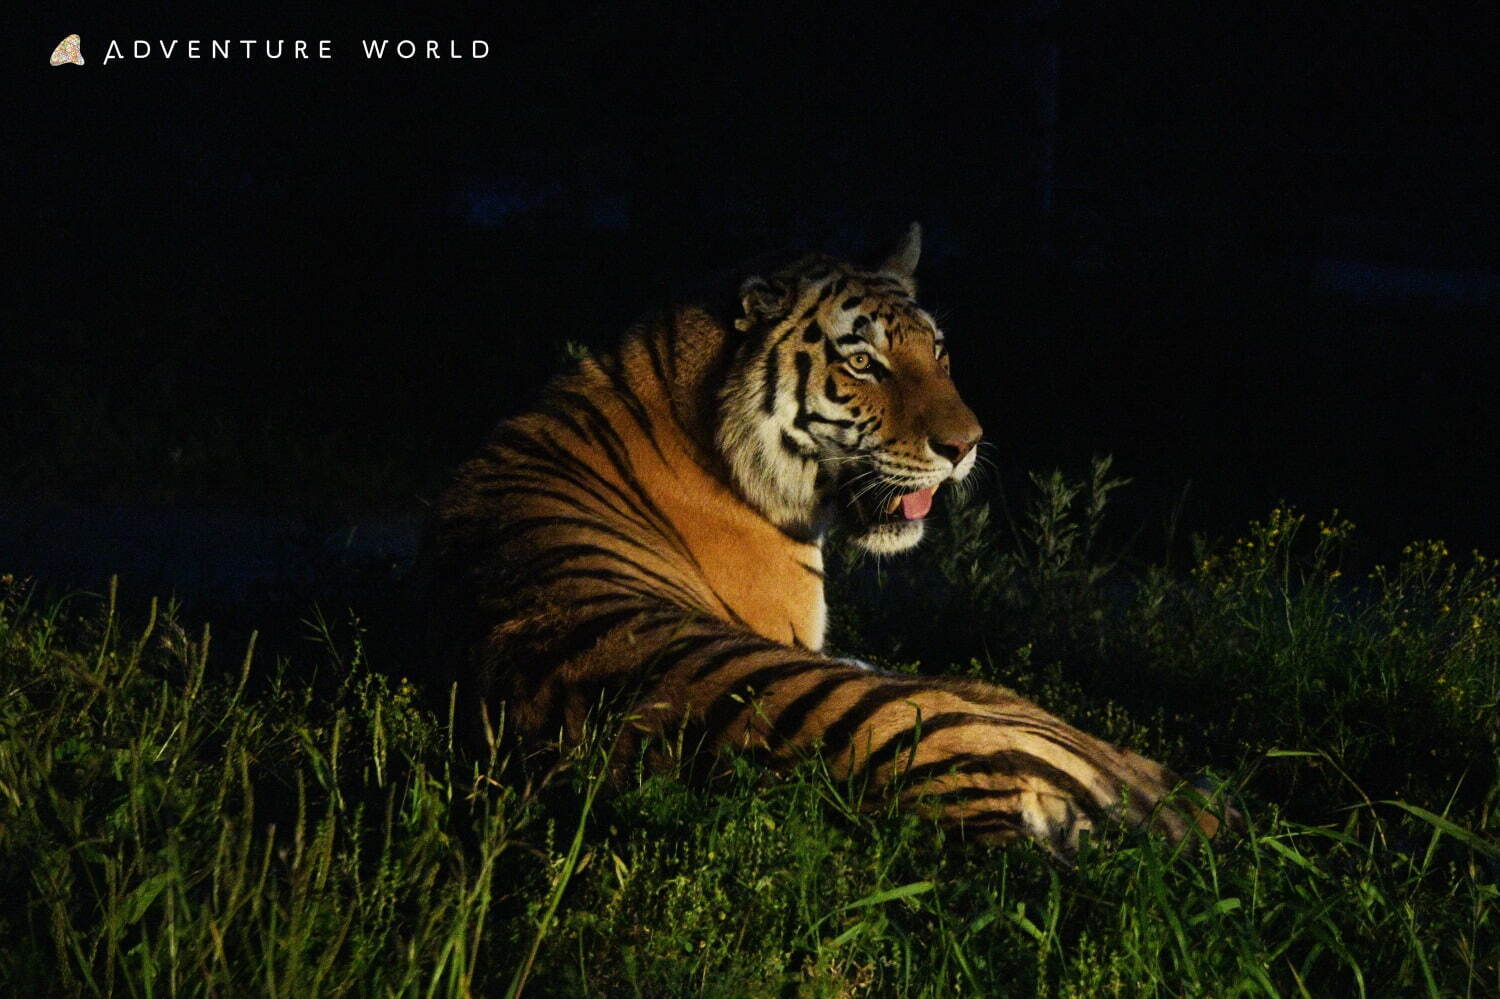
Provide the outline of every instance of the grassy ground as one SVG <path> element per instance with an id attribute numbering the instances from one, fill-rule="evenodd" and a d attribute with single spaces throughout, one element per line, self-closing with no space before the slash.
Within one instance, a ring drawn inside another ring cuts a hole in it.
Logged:
<path id="1" fill-rule="evenodd" d="M 1027 844 L 997 851 L 964 843 L 920 818 L 854 808 L 856 794 L 810 763 L 790 779 L 772 780 L 739 763 L 711 790 L 657 775 L 608 789 L 597 766 L 609 719 L 593 743 L 548 769 L 509 756 L 460 763 L 450 751 L 445 718 L 424 708 L 400 653 L 355 620 L 312 618 L 318 646 L 292 656 L 220 647 L 166 606 L 125 616 L 111 593 L 45 603 L 22 581 L 7 580 L 0 598 L 0 898 L 0 980 L 13 995 L 527 995 L 1480 996 L 1500 994 L 1500 815 L 1496 715 L 1500 676 L 1500 591 L 1494 562 L 1421 542 L 1366 577 L 1344 577 L 1339 560 L 1353 527 L 1277 509 L 1231 544 L 1199 551 L 1192 565 L 1121 567 L 1094 546 L 1112 479 L 1099 467 L 1087 482 L 1041 478 L 1028 508 L 1002 529 L 979 507 L 951 519 L 922 557 L 836 573 L 836 643 L 903 668 L 970 671 L 1024 691 L 1075 722 L 1185 768 L 1203 764 L 1237 797 L 1251 828 L 1241 840 L 1178 851 L 1153 838 L 1112 830 L 1064 865 Z"/>

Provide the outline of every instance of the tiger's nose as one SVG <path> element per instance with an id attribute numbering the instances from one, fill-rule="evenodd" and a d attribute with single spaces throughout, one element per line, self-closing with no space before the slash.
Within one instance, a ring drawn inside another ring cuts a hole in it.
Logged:
<path id="1" fill-rule="evenodd" d="M 957 439 L 945 440 L 935 438 L 929 439 L 929 445 L 936 454 L 949 460 L 952 464 L 957 465 L 978 442 L 980 438 L 977 434 L 971 438 L 966 440 Z"/>

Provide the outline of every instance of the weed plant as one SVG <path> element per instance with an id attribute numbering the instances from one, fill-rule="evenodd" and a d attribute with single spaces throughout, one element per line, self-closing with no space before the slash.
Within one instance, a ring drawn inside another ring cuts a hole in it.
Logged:
<path id="1" fill-rule="evenodd" d="M 783 778 L 731 759 L 710 787 L 647 771 L 616 786 L 603 777 L 613 719 L 601 715 L 591 738 L 544 769 L 518 758 L 501 732 L 488 759 L 464 759 L 450 745 L 450 712 L 428 710 L 413 684 L 415 664 L 383 661 L 359 628 L 313 618 L 316 648 L 269 658 L 250 648 L 215 657 L 207 626 L 192 636 L 170 606 L 124 622 L 114 592 L 43 603 L 34 587 L 11 579 L 0 597 L 0 979 L 6 994 L 113 996 L 1488 996 L 1500 994 L 1497 693 L 1500 689 L 1500 585 L 1494 561 L 1421 541 L 1373 572 L 1345 575 L 1351 524 L 1278 507 L 1229 545 L 1198 544 L 1190 568 L 1127 567 L 1099 541 L 1110 492 L 1122 485 L 1103 461 L 1082 478 L 1035 476 L 1033 494 L 1010 516 L 976 504 L 953 512 L 918 558 L 834 571 L 834 645 L 909 671 L 966 672 L 1015 688 L 1079 725 L 1205 775 L 1246 814 L 1243 837 L 1175 846 L 1127 829 L 1104 830 L 1067 861 L 1026 844 L 990 849 L 864 798 L 813 760 Z"/>

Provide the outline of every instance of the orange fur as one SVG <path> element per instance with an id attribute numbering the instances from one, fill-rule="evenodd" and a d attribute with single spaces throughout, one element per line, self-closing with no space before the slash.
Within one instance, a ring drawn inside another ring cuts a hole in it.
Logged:
<path id="1" fill-rule="evenodd" d="M 883 269 L 870 271 L 815 256 L 744 287 L 739 319 L 689 307 L 629 332 L 619 348 L 556 379 L 538 408 L 504 423 L 439 501 L 430 545 L 435 650 L 458 683 L 469 735 L 476 743 L 503 701 L 511 723 L 527 738 L 576 740 L 589 710 L 603 698 L 628 709 L 630 734 L 650 740 L 685 732 L 688 748 L 750 750 L 779 766 L 821 749 L 836 774 L 861 778 L 984 839 L 1003 841 L 1025 834 L 1064 849 L 1102 815 L 1154 825 L 1176 838 L 1189 827 L 1181 814 L 1158 807 L 1176 780 L 1157 764 L 1080 732 L 1008 691 L 978 681 L 898 676 L 822 655 L 824 623 L 821 534 L 830 519 L 842 519 L 874 551 L 898 551 L 921 538 L 920 505 L 902 495 L 926 495 L 967 473 L 980 428 L 951 385 L 940 331 L 911 299 L 911 240 Z M 1218 821 L 1205 813 L 1193 817 L 1209 833 Z"/>

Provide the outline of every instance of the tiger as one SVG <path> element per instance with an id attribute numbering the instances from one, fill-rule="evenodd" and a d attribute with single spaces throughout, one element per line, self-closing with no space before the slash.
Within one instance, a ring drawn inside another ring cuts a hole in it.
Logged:
<path id="1" fill-rule="evenodd" d="M 1196 828 L 1212 838 L 1222 821 L 1210 809 L 1168 804 L 1178 779 L 1156 762 L 1080 731 L 1006 688 L 971 678 L 896 673 L 823 652 L 827 615 L 823 543 L 832 528 L 869 553 L 887 557 L 919 545 L 936 498 L 973 474 L 983 430 L 954 385 L 945 333 L 915 298 L 922 229 L 914 223 L 889 255 L 872 268 L 816 252 L 745 279 L 723 305 L 679 305 L 628 330 L 615 350 L 585 355 L 549 384 L 535 408 L 500 423 L 435 501 L 430 546 L 432 644 L 467 742 L 491 746 L 498 721 L 527 743 L 577 744 L 595 707 L 607 701 L 625 709 L 613 758 L 625 761 L 649 748 L 659 758 L 746 753 L 782 772 L 813 755 L 867 799 L 929 814 L 964 837 L 998 844 L 1025 838 L 1067 854 L 1103 820 L 1156 829 L 1176 842 Z"/>

